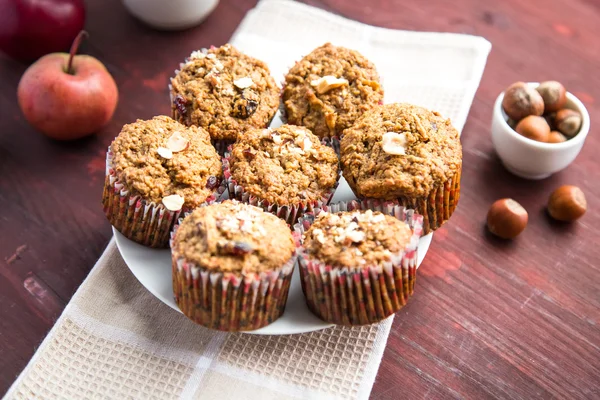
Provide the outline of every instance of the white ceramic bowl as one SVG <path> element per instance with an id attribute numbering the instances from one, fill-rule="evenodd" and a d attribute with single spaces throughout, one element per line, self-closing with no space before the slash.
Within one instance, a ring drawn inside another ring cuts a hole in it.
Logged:
<path id="1" fill-rule="evenodd" d="M 178 30 L 190 28 L 202 22 L 214 9 L 220 0 L 123 0 L 124 4 L 131 14 L 147 24 L 155 28 L 165 30 Z"/>
<path id="2" fill-rule="evenodd" d="M 508 118 L 502 107 L 502 103 L 504 96 L 504 91 L 498 97 L 494 105 L 491 128 L 493 145 L 504 166 L 515 175 L 528 179 L 543 179 L 567 167 L 577 156 L 582 148 L 590 128 L 590 117 L 584 105 L 573 95 L 567 92 L 567 108 L 578 111 L 582 116 L 582 125 L 578 134 L 573 138 L 562 143 L 545 143 L 532 140 L 520 135 L 509 126 L 507 122 Z M 533 82 L 528 84 L 536 88 L 539 84 Z"/>

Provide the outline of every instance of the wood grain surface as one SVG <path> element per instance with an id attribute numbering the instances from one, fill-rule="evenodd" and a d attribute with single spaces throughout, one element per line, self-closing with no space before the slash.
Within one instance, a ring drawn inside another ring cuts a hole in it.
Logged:
<path id="1" fill-rule="evenodd" d="M 600 120 L 600 3 L 594 0 L 500 1 L 457 0 L 411 1 L 372 0 L 368 1 L 310 0 L 310 4 L 373 25 L 406 30 L 459 32 L 484 36 L 494 45 L 463 134 L 464 162 L 461 202 L 451 221 L 435 235 L 431 248 L 419 272 L 415 298 L 397 315 L 372 393 L 372 399 L 425 398 L 577 398 L 600 398 L 600 218 L 598 212 L 600 192 L 600 141 L 594 122 Z M 94 137 L 71 143 L 59 143 L 46 139 L 27 124 L 17 106 L 16 87 L 27 66 L 0 55 L 0 394 L 5 392 L 26 363 L 103 250 L 112 234 L 100 207 L 106 148 L 124 123 L 169 112 L 166 83 L 175 65 L 193 49 L 225 43 L 255 0 L 222 0 L 213 14 L 199 27 L 179 33 L 156 32 L 133 19 L 118 0 L 87 0 L 87 28 L 91 37 L 81 50 L 104 61 L 119 85 L 120 102 L 112 122 Z M 543 181 L 524 181 L 505 172 L 494 153 L 490 138 L 491 109 L 497 94 L 515 80 L 536 81 L 558 79 L 585 103 L 592 118 L 592 129 L 580 157 L 567 169 Z M 523 235 L 511 242 L 500 241 L 487 234 L 483 223 L 490 203 L 501 197 L 515 197 L 530 213 L 530 223 Z M 551 222 L 544 210 L 547 197 L 554 188 L 566 183 L 579 185 L 586 193 L 590 209 L 580 222 L 568 225 Z"/>

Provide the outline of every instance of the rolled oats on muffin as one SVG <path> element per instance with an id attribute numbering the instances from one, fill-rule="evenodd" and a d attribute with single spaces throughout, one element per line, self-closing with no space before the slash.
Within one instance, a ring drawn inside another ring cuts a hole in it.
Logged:
<path id="1" fill-rule="evenodd" d="M 363 325 L 381 321 L 399 310 L 413 293 L 416 278 L 417 256 L 422 217 L 411 212 L 403 214 L 404 220 L 369 210 L 357 210 L 347 212 L 331 213 L 321 212 L 311 225 L 306 215 L 295 227 L 295 234 L 303 234 L 302 245 L 299 256 L 300 275 L 308 306 L 315 315 L 327 322 L 343 325 Z"/>
<path id="2" fill-rule="evenodd" d="M 242 331 L 259 329 L 273 322 L 284 313 L 296 255 L 296 247 L 290 229 L 282 220 L 253 206 L 230 200 L 196 209 L 184 218 L 174 230 L 171 243 L 172 256 L 173 286 L 176 302 L 183 313 L 193 321 L 208 328 L 226 331 Z"/>
<path id="3" fill-rule="evenodd" d="M 224 189 L 222 185 L 222 166 L 220 158 L 211 144 L 209 135 L 204 129 L 193 126 L 187 127 L 166 116 L 157 116 L 150 120 L 141 120 L 125 125 L 110 146 L 107 154 L 105 183 L 103 197 L 104 211 L 111 224 L 126 237 L 144 245 L 152 247 L 168 247 L 170 232 L 181 212 L 214 202 Z"/>
<path id="4" fill-rule="evenodd" d="M 424 233 L 426 234 L 440 227 L 450 218 L 456 207 L 460 194 L 460 180 L 462 165 L 462 150 L 458 132 L 452 125 L 450 120 L 442 117 L 439 113 L 409 104 L 389 104 L 369 111 L 359 118 L 352 127 L 346 130 L 340 144 L 341 161 L 343 174 L 349 185 L 364 206 L 380 205 L 386 202 L 391 202 L 413 209 L 424 217 Z"/>
<path id="5" fill-rule="evenodd" d="M 229 190 L 230 197 L 258 206 L 277 215 L 292 224 L 304 213 L 329 203 L 339 180 L 339 161 L 333 149 L 322 144 L 319 139 L 306 128 L 292 125 L 283 125 L 277 128 L 249 130 L 235 142 L 223 163 Z"/>
<path id="6" fill-rule="evenodd" d="M 220 47 L 200 50 L 192 52 L 170 83 L 173 118 L 186 125 L 194 125 L 204 128 L 209 132 L 214 144 L 223 149 L 246 131 L 253 128 L 267 128 L 279 107 L 280 90 L 265 63 L 242 53 L 229 43 Z"/>
<path id="7" fill-rule="evenodd" d="M 382 103 L 383 99 L 383 90 L 375 65 L 357 51 L 327 43 L 317 48 L 294 65 L 286 75 L 282 98 L 285 118 L 289 124 L 305 126 L 320 138 L 335 138 L 341 136 L 344 129 L 349 128 L 360 115 Z"/>

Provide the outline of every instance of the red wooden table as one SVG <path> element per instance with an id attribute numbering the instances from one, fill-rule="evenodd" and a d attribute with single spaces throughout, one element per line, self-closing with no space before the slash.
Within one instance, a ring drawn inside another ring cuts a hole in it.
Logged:
<path id="1" fill-rule="evenodd" d="M 396 317 L 372 394 L 373 399 L 422 398 L 600 398 L 600 236 L 599 198 L 600 141 L 593 124 L 600 119 L 600 80 L 600 3 L 593 0 L 568 0 L 483 2 L 478 0 L 434 1 L 374 1 L 310 0 L 311 4 L 363 22 L 396 29 L 460 32 L 485 36 L 494 45 L 462 137 L 464 156 L 461 202 L 450 223 L 436 233 L 430 250 L 420 270 L 415 297 Z M 106 148 L 124 123 L 169 112 L 166 83 L 175 65 L 193 49 L 225 43 L 255 0 L 222 0 L 215 12 L 199 28 L 177 33 L 158 32 L 145 27 L 128 15 L 118 0 L 87 1 L 89 40 L 82 50 L 102 60 L 117 81 L 121 100 L 112 122 L 95 137 L 71 143 L 56 143 L 38 134 L 26 123 L 16 103 L 16 87 L 26 65 L 0 57 L 0 396 L 20 372 L 109 241 L 111 232 L 100 207 Z M 536 81 L 557 78 L 586 104 L 592 119 L 592 131 L 579 158 L 568 169 L 542 181 L 524 181 L 505 172 L 494 153 L 489 132 L 492 104 L 499 91 L 515 80 Z M 488 235 L 483 225 L 489 205 L 499 197 L 513 197 L 529 210 L 530 224 L 516 241 L 503 242 Z M 579 185 L 586 193 L 590 209 L 581 221 L 571 225 L 552 223 L 543 210 L 549 192 L 564 183 Z"/>

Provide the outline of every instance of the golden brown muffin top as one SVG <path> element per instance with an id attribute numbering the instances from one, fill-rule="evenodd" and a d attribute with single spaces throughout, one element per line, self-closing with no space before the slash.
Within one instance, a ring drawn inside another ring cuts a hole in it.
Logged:
<path id="1" fill-rule="evenodd" d="M 283 100 L 288 124 L 304 125 L 321 138 L 341 135 L 344 129 L 349 128 L 361 114 L 382 102 L 383 98 L 383 90 L 379 82 L 379 76 L 373 63 L 356 51 L 326 43 L 314 50 L 293 66 L 286 75 L 283 93 Z"/>
<path id="2" fill-rule="evenodd" d="M 177 230 L 172 247 L 174 252 L 180 257 L 204 269 L 216 272 L 229 272 L 243 274 L 264 272 L 278 269 L 288 262 L 295 252 L 295 244 L 289 228 L 283 220 L 256 207 L 234 201 L 224 201 L 224 202 L 198 208 L 186 217 Z"/>
<path id="3" fill-rule="evenodd" d="M 404 250 L 410 243 L 412 231 L 407 224 L 391 216 L 369 210 L 335 213 L 321 213 L 304 235 L 303 246 L 307 254 L 326 264 L 336 267 L 347 267 L 380 266 L 390 261 L 392 256 Z"/>
<path id="4" fill-rule="evenodd" d="M 320 142 L 319 138 L 303 127 L 282 124 L 279 128 L 250 130 L 233 145 L 230 161 L 230 167 L 233 179 L 249 193 L 272 204 L 288 205 L 317 200 L 333 188 L 339 178 L 339 162 L 334 150 Z"/>
<path id="5" fill-rule="evenodd" d="M 195 125 L 206 128 L 213 139 L 235 140 L 239 134 L 250 128 L 262 128 L 267 127 L 278 109 L 280 91 L 267 66 L 264 62 L 244 54 L 229 44 L 220 47 L 202 51 L 194 51 L 183 65 L 175 77 L 171 79 L 173 103 L 172 107 L 180 122 L 189 125 Z"/>
<path id="6" fill-rule="evenodd" d="M 366 113 L 350 128 L 345 131 L 341 143 L 341 162 L 344 176 L 358 197 L 385 199 L 393 199 L 405 196 L 417 197 L 426 195 L 435 187 L 447 181 L 460 170 L 462 162 L 462 150 L 458 132 L 452 125 L 450 120 L 442 117 L 439 113 L 409 104 L 389 104 L 374 109 Z"/>
<path id="7" fill-rule="evenodd" d="M 137 194 L 147 201 L 162 205 L 164 197 L 176 195 L 183 197 L 183 208 L 191 209 L 204 202 L 217 188 L 222 178 L 222 168 L 220 159 L 210 141 L 209 135 L 205 130 L 195 127 L 187 127 L 165 116 L 157 116 L 150 120 L 141 120 L 125 125 L 111 145 L 113 156 L 112 164 L 117 177 L 132 194 Z"/>

